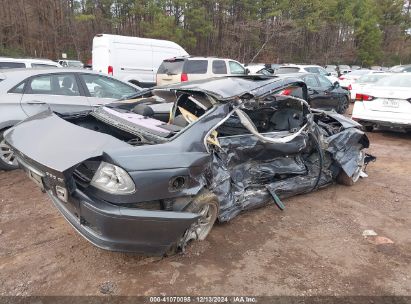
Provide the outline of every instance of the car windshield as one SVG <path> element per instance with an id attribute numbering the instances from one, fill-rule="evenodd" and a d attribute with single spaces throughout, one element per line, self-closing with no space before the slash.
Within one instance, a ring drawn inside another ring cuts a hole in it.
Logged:
<path id="1" fill-rule="evenodd" d="M 407 88 L 411 87 L 411 74 L 401 74 L 399 75 L 395 75 L 387 77 L 381 79 L 375 83 L 376 86 L 389 87 L 407 87 Z"/>
<path id="2" fill-rule="evenodd" d="M 376 74 L 370 74 L 361 76 L 357 81 L 359 83 L 374 83 L 383 78 L 389 76 L 385 74 L 380 74 L 374 73 Z"/>

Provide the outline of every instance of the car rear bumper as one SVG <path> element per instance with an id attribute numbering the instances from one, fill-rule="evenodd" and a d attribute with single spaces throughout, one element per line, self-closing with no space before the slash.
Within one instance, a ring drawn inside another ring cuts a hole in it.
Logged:
<path id="1" fill-rule="evenodd" d="M 375 111 L 369 110 L 364 107 L 363 102 L 355 102 L 352 115 L 352 119 L 357 121 L 362 124 L 368 126 L 372 125 L 376 126 L 380 126 L 392 128 L 402 128 L 411 129 L 411 117 L 404 113 L 400 113 L 379 111 Z"/>
<path id="2" fill-rule="evenodd" d="M 154 211 L 121 207 L 101 201 L 91 199 L 77 188 L 67 202 L 60 200 L 51 190 L 47 190 L 48 194 L 57 208 L 70 224 L 86 239 L 96 246 L 108 250 L 127 252 L 133 252 L 141 254 L 154 255 L 163 255 L 169 248 L 177 243 L 189 227 L 198 217 L 196 214 L 182 212 Z"/>
<path id="3" fill-rule="evenodd" d="M 82 236 L 96 246 L 107 250 L 127 252 L 133 252 L 145 255 L 162 255 L 179 242 L 187 229 L 200 217 L 194 213 L 157 210 L 149 210 L 119 206 L 90 196 L 67 180 L 63 181 L 60 177 L 58 182 L 48 174 L 40 164 L 36 164 L 27 158 L 23 159 L 20 152 L 16 157 L 20 165 L 28 174 L 31 179 L 47 193 L 56 207 L 66 219 L 77 231 Z M 63 189 L 64 196 L 61 195 Z M 56 191 L 59 187 L 60 192 Z"/>

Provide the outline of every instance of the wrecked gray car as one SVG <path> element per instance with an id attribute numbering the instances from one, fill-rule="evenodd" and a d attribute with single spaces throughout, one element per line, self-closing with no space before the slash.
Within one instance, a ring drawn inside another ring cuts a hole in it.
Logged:
<path id="1" fill-rule="evenodd" d="M 243 211 L 273 203 L 283 210 L 284 206 L 281 199 L 295 195 L 310 192 L 338 181 L 349 186 L 357 181 L 369 159 L 363 149 L 370 145 L 359 124 L 334 112 L 311 111 L 306 101 L 307 91 L 305 83 L 297 79 L 246 77 L 226 77 L 151 89 L 140 93 L 132 99 L 86 112 L 63 115 L 47 111 L 27 119 L 7 132 L 5 139 L 16 154 L 17 160 L 33 181 L 49 195 L 54 204 L 75 229 L 88 240 L 97 246 L 105 249 L 155 255 L 169 254 L 182 249 L 191 241 L 205 239 L 216 221 L 227 222 Z M 291 89 L 301 98 L 281 94 Z M 169 104 L 172 110 L 160 110 Z"/>

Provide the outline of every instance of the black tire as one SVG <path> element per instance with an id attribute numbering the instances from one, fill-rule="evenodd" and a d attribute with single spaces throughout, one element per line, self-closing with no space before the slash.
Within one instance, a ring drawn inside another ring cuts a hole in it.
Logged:
<path id="1" fill-rule="evenodd" d="M 344 114 L 347 110 L 349 107 L 349 99 L 347 97 L 343 97 L 340 101 L 341 101 L 338 106 L 337 111 L 337 113 L 342 114 Z"/>
<path id="2" fill-rule="evenodd" d="M 4 137 L 3 135 L 6 130 L 2 130 L 1 132 L 0 130 L 0 169 L 8 171 L 14 170 L 19 168 L 19 166 L 16 162 L 12 153 L 10 154 L 12 155 L 9 162 L 7 162 L 5 158 L 10 156 L 8 155 L 10 155 L 8 151 L 9 147 L 6 143 L 5 144 Z"/>
<path id="3" fill-rule="evenodd" d="M 141 87 L 139 82 L 135 80 L 130 80 L 129 82 L 134 85 L 139 86 L 137 87 Z"/>
<path id="4" fill-rule="evenodd" d="M 366 131 L 367 132 L 372 132 L 374 128 L 373 126 L 367 125 L 369 126 L 364 126 L 364 128 Z"/>

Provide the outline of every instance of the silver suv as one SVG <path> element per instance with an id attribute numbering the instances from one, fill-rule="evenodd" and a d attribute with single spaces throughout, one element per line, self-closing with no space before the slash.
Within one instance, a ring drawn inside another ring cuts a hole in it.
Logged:
<path id="1" fill-rule="evenodd" d="M 158 70 L 156 80 L 158 86 L 188 81 L 192 81 L 218 77 L 232 75 L 246 75 L 248 70 L 240 63 L 231 59 L 224 59 L 212 57 L 174 57 L 176 58 L 167 59 L 163 61 Z"/>

